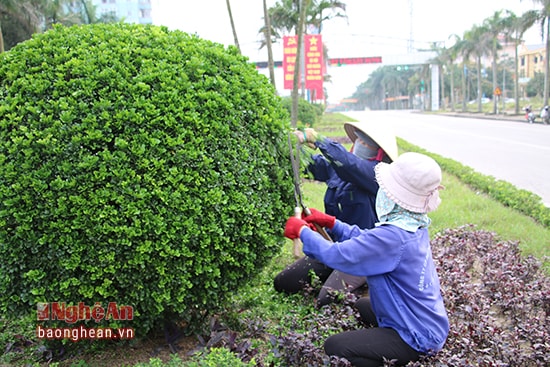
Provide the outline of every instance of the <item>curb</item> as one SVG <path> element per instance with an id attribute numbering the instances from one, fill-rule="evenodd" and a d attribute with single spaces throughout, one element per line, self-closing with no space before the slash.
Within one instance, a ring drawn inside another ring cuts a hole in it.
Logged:
<path id="1" fill-rule="evenodd" d="M 525 119 L 524 115 L 496 115 L 477 113 L 462 113 L 458 112 L 452 113 L 443 112 L 441 113 L 435 113 L 437 114 L 451 117 L 470 118 L 490 120 L 515 121 L 513 122 L 527 123 L 526 119 Z M 534 124 L 538 124 L 545 125 L 540 121 L 535 121 Z"/>

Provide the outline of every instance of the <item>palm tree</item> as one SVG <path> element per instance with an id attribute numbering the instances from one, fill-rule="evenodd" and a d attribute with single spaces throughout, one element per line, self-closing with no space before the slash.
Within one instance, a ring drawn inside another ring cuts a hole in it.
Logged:
<path id="1" fill-rule="evenodd" d="M 363 99 L 365 105 L 369 105 L 371 109 L 381 109 L 382 107 L 381 102 L 384 98 L 386 92 L 385 87 L 383 81 L 385 73 L 385 69 L 383 68 L 378 68 L 372 72 L 366 82 L 360 85 L 361 90 L 364 91 L 362 99 Z"/>
<path id="2" fill-rule="evenodd" d="M 460 52 L 458 47 L 454 47 L 460 44 L 461 40 L 457 35 L 452 35 L 448 38 L 454 38 L 456 43 L 447 50 L 447 55 L 450 66 L 450 91 L 451 111 L 455 113 L 455 107 L 456 99 L 454 83 L 454 75 L 455 63 L 457 59 Z"/>
<path id="3" fill-rule="evenodd" d="M 462 112 L 466 112 L 466 100 L 467 96 L 466 81 L 466 70 L 469 59 L 470 49 L 470 42 L 466 39 L 459 36 L 455 34 L 451 36 L 455 39 L 455 43 L 451 47 L 451 55 L 454 55 L 455 58 L 461 57 L 462 61 L 460 66 L 462 71 L 461 74 L 461 83 L 462 105 Z"/>
<path id="4" fill-rule="evenodd" d="M 549 93 L 550 64 L 548 58 L 550 54 L 550 0 L 533 0 L 534 3 L 539 3 L 543 6 L 538 12 L 537 20 L 541 25 L 541 35 L 542 39 L 546 41 L 546 49 L 545 66 L 544 89 L 543 95 L 544 105 L 548 105 Z"/>
<path id="5" fill-rule="evenodd" d="M 323 23 L 328 20 L 332 19 L 336 17 L 340 17 L 347 18 L 347 15 L 345 13 L 346 7 L 346 3 L 336 0 L 322 0 L 318 2 L 313 1 L 309 14 L 310 18 L 308 24 L 313 26 L 321 32 Z"/>
<path id="6" fill-rule="evenodd" d="M 301 63 L 302 52 L 303 38 L 304 30 L 306 22 L 306 12 L 309 5 L 310 0 L 301 0 L 300 4 L 299 19 L 297 27 L 297 49 L 294 73 L 293 80 L 292 101 L 291 118 L 291 126 L 296 128 L 297 124 L 298 114 L 298 94 L 300 74 L 300 67 L 298 67 Z"/>
<path id="7" fill-rule="evenodd" d="M 514 59 L 514 90 L 515 110 L 515 114 L 519 114 L 520 110 L 519 97 L 519 62 L 518 47 L 524 34 L 538 19 L 538 12 L 534 10 L 530 10 L 518 17 L 513 13 L 509 13 L 507 22 L 509 27 L 506 33 L 507 37 L 510 37 L 514 43 L 515 48 Z"/>
<path id="8" fill-rule="evenodd" d="M 240 53 L 241 53 L 241 49 L 240 48 L 238 39 L 234 22 L 231 9 L 230 0 L 226 0 L 226 4 L 228 12 L 229 17 L 234 39 L 235 45 L 239 52 Z"/>
<path id="9" fill-rule="evenodd" d="M 308 0 L 305 9 L 302 5 L 302 0 L 278 0 L 274 6 L 268 9 L 268 14 L 271 26 L 269 34 L 272 36 L 271 42 L 282 39 L 283 35 L 291 34 L 298 35 L 299 30 L 300 8 L 305 12 L 303 33 L 307 33 L 307 27 L 312 26 L 321 34 L 323 21 L 324 22 L 335 17 L 345 17 L 345 9 L 346 5 L 343 2 L 335 0 Z M 260 49 L 267 45 L 266 30 L 264 25 L 259 31 L 264 38 L 260 46 Z M 323 46 L 324 53 L 327 49 Z M 325 52 L 325 60 L 327 56 Z"/>
<path id="10" fill-rule="evenodd" d="M 475 25 L 470 30 L 466 31 L 463 38 L 466 42 L 464 44 L 464 53 L 467 59 L 472 55 L 476 58 L 477 74 L 478 72 L 477 81 L 477 98 L 478 112 L 482 112 L 482 81 L 481 77 L 482 71 L 482 66 L 481 61 L 482 57 L 489 54 L 493 43 L 492 38 L 486 26 L 481 26 Z"/>
<path id="11" fill-rule="evenodd" d="M 68 26 L 76 24 L 88 24 L 102 22 L 112 22 L 117 20 L 112 15 L 108 15 L 97 18 L 92 0 L 0 0 L 0 15 L 10 19 L 9 23 L 20 35 L 18 41 L 28 39 L 34 34 L 49 28 L 55 23 L 63 24 Z M 5 51 L 5 46 L 3 34 L 3 25 L 0 23 L 0 52 Z"/>
<path id="12" fill-rule="evenodd" d="M 444 70 L 449 67 L 451 74 L 451 84 L 454 82 L 452 80 L 453 76 L 452 71 L 454 61 L 451 57 L 451 50 L 444 47 L 440 47 L 435 41 L 431 46 L 431 50 L 436 52 L 436 57 L 432 59 L 429 63 L 433 65 L 438 65 L 440 68 L 440 83 L 441 99 L 442 103 L 441 105 L 443 110 L 447 109 L 446 108 L 445 103 L 445 77 Z M 453 86 L 451 85 L 451 103 L 454 104 L 452 94 Z M 454 105 L 453 108 L 454 111 Z"/>
<path id="13" fill-rule="evenodd" d="M 0 15 L 4 16 L 5 15 L 14 20 L 15 23 L 21 28 L 28 38 L 38 31 L 42 18 L 40 10 L 43 1 L 37 0 L 0 0 Z M 0 23 L 0 53 L 5 51 L 4 39 L 2 30 L 2 26 Z"/>
<path id="14" fill-rule="evenodd" d="M 40 9 L 45 21 L 45 29 L 49 29 L 55 24 L 62 24 L 68 26 L 82 23 L 82 18 L 80 14 L 81 8 L 81 3 L 77 3 L 76 6 L 73 6 L 73 1 L 67 0 L 48 0 L 43 2 Z"/>
<path id="15" fill-rule="evenodd" d="M 264 34 L 264 38 L 266 42 L 268 55 L 268 66 L 271 84 L 276 88 L 276 84 L 274 72 L 274 63 L 272 47 L 271 30 L 271 23 L 266 1 L 267 0 L 263 0 L 264 22 L 265 20 Z"/>
<path id="16" fill-rule="evenodd" d="M 487 32 L 487 36 L 491 38 L 492 69 L 493 75 L 493 81 L 492 90 L 495 91 L 498 85 L 497 75 L 498 55 L 498 50 L 502 48 L 498 40 L 498 36 L 511 26 L 508 24 L 509 20 L 507 17 L 503 18 L 501 16 L 504 11 L 496 11 L 492 16 L 484 20 L 483 25 L 485 27 Z M 493 96 L 493 114 L 497 114 L 497 100 L 496 96 Z M 509 11 L 505 11 L 507 16 L 510 14 Z"/>

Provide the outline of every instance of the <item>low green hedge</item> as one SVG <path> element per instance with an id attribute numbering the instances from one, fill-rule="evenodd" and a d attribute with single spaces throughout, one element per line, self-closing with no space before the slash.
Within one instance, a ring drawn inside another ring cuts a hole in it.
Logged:
<path id="1" fill-rule="evenodd" d="M 507 182 L 493 178 L 495 177 L 483 175 L 474 171 L 471 167 L 465 166 L 455 161 L 433 153 L 428 152 L 402 139 L 398 138 L 398 144 L 403 150 L 419 152 L 430 156 L 436 160 L 445 171 L 456 176 L 464 183 L 486 194 L 492 198 L 506 206 L 514 209 L 532 218 L 547 228 L 550 228 L 550 209 L 543 204 L 541 197 L 523 189 L 519 189 Z"/>

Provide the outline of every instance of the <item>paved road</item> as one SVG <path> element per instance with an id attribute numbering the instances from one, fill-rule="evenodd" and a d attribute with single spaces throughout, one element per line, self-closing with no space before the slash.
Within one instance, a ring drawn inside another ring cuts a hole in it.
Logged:
<path id="1" fill-rule="evenodd" d="M 397 136 L 428 151 L 457 161 L 472 168 L 478 172 L 510 183 L 519 188 L 527 190 L 540 196 L 545 204 L 550 207 L 550 125 L 532 124 L 517 121 L 443 116 L 432 114 L 425 114 L 409 111 L 370 111 L 360 112 L 350 111 L 345 114 L 357 120 L 376 120 L 392 126 Z"/>

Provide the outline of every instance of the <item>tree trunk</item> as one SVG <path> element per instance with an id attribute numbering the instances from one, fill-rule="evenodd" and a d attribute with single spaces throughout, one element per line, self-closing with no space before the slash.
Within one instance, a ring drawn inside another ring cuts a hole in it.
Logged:
<path id="1" fill-rule="evenodd" d="M 263 5 L 265 25 L 265 31 L 264 36 L 266 40 L 266 43 L 268 55 L 268 66 L 271 84 L 276 88 L 276 84 L 274 72 L 274 63 L 272 47 L 271 34 L 271 23 L 269 14 L 266 2 L 266 0 L 263 0 Z"/>
<path id="2" fill-rule="evenodd" d="M 450 95 L 451 111 L 454 112 L 455 112 L 455 100 L 454 81 L 454 65 L 453 61 L 451 61 L 450 66 Z"/>
<path id="3" fill-rule="evenodd" d="M 441 105 L 443 110 L 446 111 L 447 107 L 446 103 L 445 84 L 445 69 L 444 65 L 441 65 L 440 71 L 440 75 L 441 101 Z"/>
<path id="4" fill-rule="evenodd" d="M 303 38 L 306 14 L 306 10 L 309 4 L 309 0 L 301 0 L 300 2 L 299 17 L 297 33 L 297 48 L 293 81 L 292 100 L 291 119 L 291 123 L 292 127 L 297 128 L 298 113 L 298 109 L 299 87 L 301 83 L 301 65 Z"/>
<path id="5" fill-rule="evenodd" d="M 493 90 L 493 114 L 497 115 L 497 107 L 498 109 L 497 101 L 497 97 L 494 93 L 495 90 L 498 85 L 497 80 L 498 76 L 497 69 L 497 61 L 498 57 L 496 45 L 496 41 L 497 40 L 493 41 L 493 58 L 492 62 L 493 74 L 493 84 L 492 82 Z"/>
<path id="6" fill-rule="evenodd" d="M 477 86 L 477 96 L 478 112 L 481 113 L 482 111 L 482 84 L 481 77 L 482 79 L 481 70 L 481 56 L 477 56 L 477 67 L 478 71 Z"/>
<path id="7" fill-rule="evenodd" d="M 466 87 L 467 89 L 466 80 L 466 74 L 465 69 L 466 71 L 466 65 L 464 61 L 462 64 L 462 108 L 462 112 L 466 112 L 466 108 L 467 108 L 466 104 L 467 92 Z"/>
<path id="8" fill-rule="evenodd" d="M 3 53 L 5 51 L 4 44 L 3 34 L 1 24 L 0 22 L 0 53 Z"/>
<path id="9" fill-rule="evenodd" d="M 239 52 L 240 53 L 241 53 L 241 49 L 240 48 L 238 39 L 237 35 L 236 30 L 233 19 L 232 14 L 230 3 L 230 0 L 226 0 L 226 3 L 229 16 L 233 34 L 235 46 L 236 46 Z"/>
<path id="10" fill-rule="evenodd" d="M 514 84 L 514 88 L 515 110 L 515 114 L 519 114 L 520 111 L 519 106 L 519 76 L 518 61 L 519 63 L 518 46 L 520 37 L 517 37 L 515 41 L 515 51 Z"/>
<path id="11" fill-rule="evenodd" d="M 544 93 L 543 102 L 544 106 L 548 105 L 548 101 L 549 97 L 548 93 L 549 85 L 550 69 L 550 65 L 548 57 L 549 54 L 550 56 L 550 39 L 549 34 L 550 36 L 550 17 L 546 17 L 546 47 L 545 68 L 544 89 Z"/>

